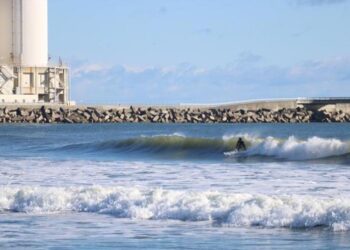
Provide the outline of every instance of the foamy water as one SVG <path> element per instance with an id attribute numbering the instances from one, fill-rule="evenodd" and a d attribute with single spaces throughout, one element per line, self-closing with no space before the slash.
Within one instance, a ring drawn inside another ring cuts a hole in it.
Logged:
<path id="1" fill-rule="evenodd" d="M 17 188 L 1 187 L 0 192 L 0 211 L 34 214 L 62 213 L 67 211 L 103 214 L 107 214 L 119 218 L 124 218 L 146 220 L 159 220 L 204 221 L 212 221 L 239 227 L 252 226 L 300 228 L 304 229 L 322 226 L 335 230 L 348 230 L 350 226 L 350 198 L 317 198 L 309 196 L 275 196 L 210 192 L 169 191 L 161 189 L 149 190 L 135 188 L 115 187 L 111 188 L 103 187 L 77 188 L 35 188 L 31 187 L 23 188 Z"/>
<path id="2" fill-rule="evenodd" d="M 350 153 L 350 142 L 332 138 L 327 139 L 314 136 L 306 139 L 307 140 L 298 140 L 295 136 L 291 136 L 284 140 L 272 137 L 268 137 L 263 139 L 257 138 L 250 138 L 248 135 L 244 137 L 248 141 L 252 141 L 252 145 L 246 152 L 238 154 L 235 152 L 230 152 L 224 153 L 228 156 L 242 156 L 246 157 L 253 156 L 258 156 L 273 157 L 281 159 L 301 161 L 302 160 L 310 160 L 341 156 L 346 155 Z"/>
<path id="3" fill-rule="evenodd" d="M 335 249 L 347 246 L 350 229 L 350 125 L 209 125 L 129 125 L 29 126 L 3 126 L 0 130 L 0 165 L 0 249 L 19 249 L 23 246 L 36 249 L 56 248 L 62 245 L 72 245 L 74 249 L 114 249 L 118 247 L 128 248 L 171 249 L 177 248 L 226 249 L 233 245 L 243 249 L 259 249 L 263 241 L 267 249 L 289 246 L 311 249 Z M 243 137 L 248 149 L 244 152 L 235 153 L 235 146 L 239 137 Z"/>

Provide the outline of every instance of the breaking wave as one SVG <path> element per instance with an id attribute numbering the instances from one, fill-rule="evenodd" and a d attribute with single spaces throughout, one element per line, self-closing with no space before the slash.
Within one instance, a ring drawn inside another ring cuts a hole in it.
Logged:
<path id="1" fill-rule="evenodd" d="M 19 188 L 9 187 L 0 187 L 0 212 L 36 214 L 64 213 L 69 212 L 106 214 L 119 218 L 125 218 L 145 220 L 159 220 L 204 221 L 237 227 L 252 227 L 307 229 L 319 227 L 324 227 L 336 231 L 348 231 L 350 227 L 350 198 L 326 198 L 306 196 L 275 196 L 244 194 L 234 194 L 215 192 L 204 192 L 174 191 L 158 189 L 147 189 L 115 187 L 64 188 L 58 187 L 54 188 L 34 187 Z"/>
<path id="2" fill-rule="evenodd" d="M 223 157 L 225 152 L 233 151 L 237 142 L 237 138 L 231 138 L 227 140 L 210 138 L 202 138 L 188 137 L 177 134 L 173 135 L 164 135 L 147 137 L 143 136 L 121 140 L 112 140 L 92 143 L 80 144 L 75 144 L 66 146 L 60 149 L 70 151 L 75 150 L 89 152 L 104 152 L 136 154 L 150 155 L 154 156 L 163 157 L 183 159 L 190 158 L 202 158 Z M 251 142 L 247 141 L 247 145 L 251 146 Z"/>
<path id="3" fill-rule="evenodd" d="M 231 152 L 225 154 L 228 156 L 234 156 L 243 157 L 258 156 L 271 157 L 281 159 L 300 161 L 303 160 L 309 160 L 322 159 L 326 158 L 344 156 L 350 154 L 350 144 L 337 139 L 328 139 L 316 137 L 312 137 L 305 140 L 299 140 L 293 136 L 292 136 L 285 140 L 281 140 L 271 137 L 269 137 L 263 140 L 249 148 L 246 152 L 241 153 Z"/>
<path id="4" fill-rule="evenodd" d="M 90 143 L 68 145 L 61 148 L 59 150 L 85 152 L 89 153 L 108 152 L 115 154 L 116 153 L 140 154 L 153 157 L 157 157 L 183 159 L 191 158 L 206 159 L 222 159 L 226 156 L 227 159 L 243 159 L 261 157 L 273 160 L 273 159 L 294 161 L 313 160 L 331 158 L 339 158 L 344 157 L 348 159 L 350 155 L 350 143 L 342 140 L 331 138 L 312 137 L 305 140 L 300 140 L 293 136 L 286 139 L 281 139 L 272 137 L 262 138 L 246 135 L 226 136 L 223 138 L 211 138 L 189 137 L 176 134 L 174 135 L 165 135 L 146 137 L 139 137 L 120 140 L 114 140 Z M 238 153 L 234 150 L 239 137 L 243 137 L 247 147 L 247 151 Z"/>

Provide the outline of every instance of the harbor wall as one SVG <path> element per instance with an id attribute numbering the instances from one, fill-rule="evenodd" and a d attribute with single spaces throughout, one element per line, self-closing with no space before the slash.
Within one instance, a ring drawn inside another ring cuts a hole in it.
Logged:
<path id="1" fill-rule="evenodd" d="M 135 106 L 97 106 L 93 107 L 83 106 L 60 106 L 56 105 L 42 106 L 21 106 L 10 105 L 6 106 L 0 106 L 0 123 L 67 123 L 71 124 L 92 123 L 288 123 L 333 122 L 350 122 L 350 112 L 345 112 L 341 110 L 313 110 L 300 107 L 270 109 L 265 107 L 260 107 L 256 106 L 256 109 L 246 109 L 235 107 L 204 107 L 182 106 L 155 107 Z"/>
<path id="2" fill-rule="evenodd" d="M 260 100 L 236 103 L 212 104 L 203 105 L 195 104 L 165 105 L 155 105 L 151 106 L 145 105 L 71 105 L 45 104 L 45 106 L 38 105 L 10 104 L 0 104 L 0 123 L 108 123 L 299 123 L 322 122 L 350 122 L 350 99 L 344 98 L 304 99 L 297 99 L 271 100 Z"/>

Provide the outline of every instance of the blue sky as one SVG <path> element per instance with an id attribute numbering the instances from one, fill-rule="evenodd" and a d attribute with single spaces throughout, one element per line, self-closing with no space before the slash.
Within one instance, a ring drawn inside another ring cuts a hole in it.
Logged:
<path id="1" fill-rule="evenodd" d="M 350 96 L 350 1 L 346 0 L 160 0 L 49 0 L 49 16 L 50 52 L 53 58 L 60 56 L 72 67 L 72 99 L 82 103 L 200 103 L 238 101 L 248 99 L 277 98 L 308 96 Z"/>

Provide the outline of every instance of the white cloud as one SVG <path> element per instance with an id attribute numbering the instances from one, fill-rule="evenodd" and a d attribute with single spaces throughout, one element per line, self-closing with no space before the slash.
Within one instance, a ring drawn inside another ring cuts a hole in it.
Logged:
<path id="1" fill-rule="evenodd" d="M 131 73 L 141 73 L 147 70 L 151 70 L 153 68 L 151 67 L 146 67 L 136 66 L 125 65 L 121 66 L 128 72 Z"/>
<path id="2" fill-rule="evenodd" d="M 350 57 L 342 56 L 316 61 L 307 61 L 291 67 L 267 66 L 256 64 L 237 63 L 217 68 L 201 68 L 188 64 L 169 67 L 141 67 L 119 66 L 108 66 L 96 64 L 78 66 L 74 69 L 72 88 L 73 99 L 79 102 L 100 103 L 161 103 L 200 102 L 204 103 L 213 102 L 223 102 L 247 99 L 272 98 L 310 96 L 341 96 L 350 91 Z"/>
<path id="3" fill-rule="evenodd" d="M 84 75 L 91 74 L 89 73 L 105 72 L 111 69 L 112 66 L 111 65 L 95 64 L 83 64 L 78 67 L 73 69 L 72 72 L 72 77 L 80 77 Z"/>

